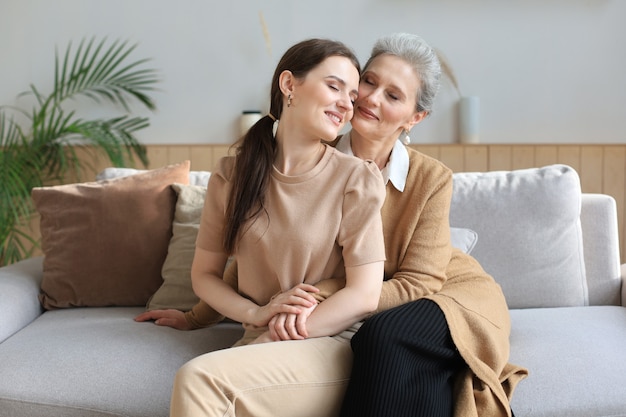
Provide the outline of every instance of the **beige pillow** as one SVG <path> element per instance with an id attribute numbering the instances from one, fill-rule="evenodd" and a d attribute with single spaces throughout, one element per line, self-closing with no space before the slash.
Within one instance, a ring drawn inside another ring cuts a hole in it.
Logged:
<path id="1" fill-rule="evenodd" d="M 168 252 L 162 270 L 163 284 L 151 298 L 146 306 L 148 310 L 173 308 L 184 311 L 190 310 L 199 300 L 192 290 L 190 272 L 195 250 L 196 239 L 206 192 L 206 187 L 191 185 L 173 184 L 172 187 L 178 196 L 173 223 L 172 237 L 169 243 Z"/>
<path id="2" fill-rule="evenodd" d="M 171 236 L 176 196 L 170 185 L 174 183 L 188 183 L 190 163 L 186 162 L 122 178 L 95 182 L 36 188 L 32 192 L 33 201 L 41 217 L 42 248 L 45 255 L 40 300 L 45 309 L 85 306 L 143 306 L 162 283 L 161 270 Z"/>

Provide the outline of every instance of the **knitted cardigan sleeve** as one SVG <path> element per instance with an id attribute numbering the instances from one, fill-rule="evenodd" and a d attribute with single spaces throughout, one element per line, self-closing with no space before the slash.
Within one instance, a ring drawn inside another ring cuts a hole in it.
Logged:
<path id="1" fill-rule="evenodd" d="M 385 278 L 377 311 L 382 311 L 420 298 L 439 291 L 446 280 L 446 269 L 450 261 L 452 250 L 450 242 L 449 215 L 453 183 L 451 170 L 440 162 L 415 151 L 409 150 L 411 167 L 407 178 L 405 191 L 401 192 L 395 189 L 391 183 L 387 184 L 387 196 L 382 211 L 386 253 Z M 328 279 L 315 284 L 320 292 L 314 295 L 319 301 L 324 300 L 345 285 L 344 279 Z"/>
<path id="2" fill-rule="evenodd" d="M 382 311 L 423 297 L 440 291 L 447 278 L 446 270 L 451 258 L 452 248 L 450 238 L 449 216 L 453 184 L 452 172 L 440 162 L 419 154 L 413 156 L 405 190 L 401 193 L 394 188 L 388 190 L 387 200 L 382 212 L 385 231 L 385 240 L 387 259 L 385 266 L 385 281 L 383 285 L 378 311 Z"/>

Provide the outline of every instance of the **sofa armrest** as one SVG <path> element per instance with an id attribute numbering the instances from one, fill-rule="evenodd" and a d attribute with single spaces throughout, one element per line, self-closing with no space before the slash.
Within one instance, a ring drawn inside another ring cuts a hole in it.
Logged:
<path id="1" fill-rule="evenodd" d="M 622 281 L 621 294 L 621 305 L 625 307 L 626 307 L 626 264 L 622 264 L 621 267 L 621 277 Z"/>
<path id="2" fill-rule="evenodd" d="M 43 257 L 31 258 L 0 268 L 0 343 L 36 319 L 43 311 L 38 298 L 43 272 Z"/>

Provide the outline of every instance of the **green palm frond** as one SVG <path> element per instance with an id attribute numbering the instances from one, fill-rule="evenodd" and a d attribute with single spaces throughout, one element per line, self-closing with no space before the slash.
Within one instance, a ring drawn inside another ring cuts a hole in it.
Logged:
<path id="1" fill-rule="evenodd" d="M 68 98 L 78 95 L 84 95 L 99 103 L 103 98 L 115 104 L 122 105 L 126 111 L 130 112 L 128 98 L 134 98 L 151 110 L 156 109 L 155 102 L 146 94 L 154 90 L 154 85 L 158 82 L 157 71 L 150 69 L 138 68 L 149 60 L 143 59 L 125 64 L 125 60 L 135 49 L 137 45 L 130 45 L 126 42 L 115 41 L 110 47 L 104 50 L 106 38 L 96 44 L 93 38 L 87 42 L 82 40 L 72 58 L 72 44 L 67 48 L 61 65 L 57 51 L 55 59 L 55 77 L 54 90 L 50 97 L 56 103 L 60 103 Z"/>
<path id="2" fill-rule="evenodd" d="M 2 191 L 0 195 L 0 213 L 10 219 L 16 221 L 29 212 L 28 198 L 30 194 L 30 187 L 34 181 L 26 174 L 34 170 L 38 170 L 40 166 L 36 158 L 28 152 L 28 146 L 14 121 L 10 119 L 2 112 L 0 112 L 0 147 L 2 151 L 0 155 L 0 184 L 2 184 Z"/>
<path id="3" fill-rule="evenodd" d="M 17 227 L 8 232 L 1 247 L 0 245 L 0 259 L 3 263 L 3 265 L 7 265 L 31 256 L 40 243 L 37 240 L 32 238 L 29 234 Z"/>
<path id="4" fill-rule="evenodd" d="M 0 112 L 0 147 L 2 151 L 0 155 L 0 203 L 0 237 L 2 244 L 0 248 L 0 265 L 12 263 L 30 254 L 37 242 L 25 235 L 21 228 L 32 212 L 32 204 L 30 198 L 30 190 L 41 183 L 38 174 L 40 167 L 37 156 L 33 155 L 18 126 L 13 120 L 8 118 L 4 112 Z M 29 243 L 30 249 L 26 247 L 25 242 Z"/>
<path id="5" fill-rule="evenodd" d="M 0 106 L 0 185 L 0 240 L 0 265 L 11 263 L 30 255 L 33 247 L 37 244 L 22 228 L 34 212 L 30 196 L 31 188 L 64 179 L 69 172 L 80 174 L 84 164 L 90 163 L 80 158 L 76 150 L 82 147 L 88 147 L 104 154 L 114 166 L 133 166 L 136 159 L 146 167 L 148 163 L 146 150 L 134 134 L 150 125 L 147 117 L 131 117 L 131 104 L 136 102 L 150 110 L 155 110 L 156 106 L 150 95 L 159 81 L 157 71 L 144 66 L 149 59 L 129 60 L 137 46 L 121 41 L 107 42 L 106 38 L 99 41 L 93 38 L 80 42 L 75 50 L 70 42 L 63 55 L 55 51 L 54 82 L 51 93 L 47 95 L 34 85 L 19 96 L 33 96 L 35 104 L 30 111 L 14 106 Z M 123 113 L 119 116 L 106 119 L 85 120 L 79 117 L 76 110 L 65 109 L 65 103 L 80 96 L 86 97 L 99 104 L 109 104 L 120 108 Z M 21 125 L 8 116 L 9 112 L 17 113 L 29 122 Z"/>
<path id="6" fill-rule="evenodd" d="M 83 143 L 96 146 L 104 151 L 114 165 L 119 166 L 125 165 L 126 161 L 132 159 L 134 153 L 145 166 L 148 162 L 146 152 L 144 147 L 139 145 L 134 138 L 133 134 L 137 131 L 146 128 L 149 124 L 149 120 L 144 117 L 133 117 L 124 116 L 106 120 L 92 121 L 79 121 L 68 127 L 68 132 L 75 136 L 68 139 L 80 138 Z"/>

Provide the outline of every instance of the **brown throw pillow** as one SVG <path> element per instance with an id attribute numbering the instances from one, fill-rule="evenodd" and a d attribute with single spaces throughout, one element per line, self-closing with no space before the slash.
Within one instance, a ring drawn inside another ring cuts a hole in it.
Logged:
<path id="1" fill-rule="evenodd" d="M 33 201 L 41 217 L 41 233 L 44 258 L 40 300 L 45 309 L 73 307 L 124 306 L 143 306 L 162 283 L 161 268 L 167 253 L 168 244 L 171 237 L 176 196 L 170 185 L 174 183 L 188 184 L 190 161 L 122 178 L 95 182 L 36 188 L 32 192 Z"/>
<path id="2" fill-rule="evenodd" d="M 191 265 L 194 257 L 196 240 L 207 187 L 192 185 L 173 184 L 172 188 L 178 195 L 173 223 L 172 236 L 169 245 L 167 256 L 164 262 L 162 270 L 163 284 L 149 300 L 147 306 L 147 310 L 162 309 L 177 309 L 183 311 L 190 310 L 199 300 L 192 288 L 191 281 Z"/>

